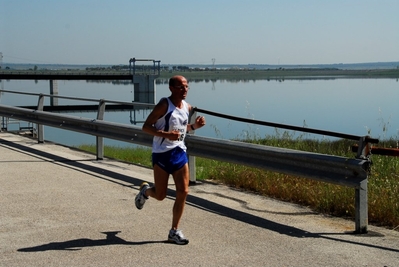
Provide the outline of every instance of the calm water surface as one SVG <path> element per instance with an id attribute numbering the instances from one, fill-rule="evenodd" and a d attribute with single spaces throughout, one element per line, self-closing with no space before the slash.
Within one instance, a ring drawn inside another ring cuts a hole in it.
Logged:
<path id="1" fill-rule="evenodd" d="M 234 83 L 225 81 L 191 83 L 187 101 L 198 108 L 239 117 L 338 132 L 356 135 L 370 135 L 376 138 L 399 138 L 399 82 L 395 79 L 328 79 L 324 80 L 295 80 L 275 81 L 259 80 L 255 81 Z M 66 96 L 123 101 L 129 102 L 134 100 L 132 85 L 116 85 L 109 83 L 88 83 L 84 81 L 58 81 L 59 95 Z M 269 127 L 237 122 L 206 115 L 208 125 L 195 133 L 199 135 L 226 139 L 250 137 L 263 137 L 270 134 L 276 134 L 276 129 Z M 95 143 L 94 137 L 62 130 L 45 127 L 45 139 L 68 145 Z M 49 81 L 3 81 L 2 88 L 6 90 L 49 94 Z M 5 93 L 0 98 L 0 104 L 11 105 L 36 105 L 39 98 L 35 97 Z M 122 123 L 130 124 L 134 115 L 129 112 L 110 112 L 105 114 L 105 120 Z M 162 97 L 170 95 L 167 84 L 157 84 L 156 101 Z M 139 127 L 150 111 L 136 111 L 135 118 Z M 72 113 L 71 115 L 96 119 L 96 113 Z M 59 99 L 59 105 L 83 104 L 85 103 Z M 110 140 L 105 140 L 106 144 L 126 146 L 126 143 Z M 328 138 L 323 136 L 307 134 L 308 138 Z M 50 104 L 48 99 L 45 104 Z"/>

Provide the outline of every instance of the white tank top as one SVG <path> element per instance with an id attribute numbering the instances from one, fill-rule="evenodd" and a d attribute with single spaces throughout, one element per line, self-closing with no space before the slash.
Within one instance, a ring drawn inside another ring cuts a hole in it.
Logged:
<path id="1" fill-rule="evenodd" d="M 166 98 L 168 102 L 168 109 L 165 115 L 158 119 L 154 126 L 158 130 L 162 130 L 168 132 L 173 130 L 177 130 L 180 132 L 180 136 L 179 140 L 173 141 L 162 137 L 154 136 L 153 140 L 152 153 L 162 153 L 170 150 L 178 146 L 182 148 L 186 152 L 186 147 L 184 141 L 186 135 L 189 113 L 188 104 L 184 100 L 182 101 L 183 107 L 180 109 L 174 106 L 174 105 L 169 98 Z"/>

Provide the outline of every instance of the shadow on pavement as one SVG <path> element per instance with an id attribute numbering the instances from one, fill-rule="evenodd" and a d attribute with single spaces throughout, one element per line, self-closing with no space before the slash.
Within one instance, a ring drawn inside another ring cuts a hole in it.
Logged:
<path id="1" fill-rule="evenodd" d="M 322 238 L 330 240 L 386 250 L 390 251 L 399 252 L 399 249 L 390 248 L 363 243 L 345 240 L 337 238 L 328 237 L 328 235 L 341 235 L 346 233 L 312 233 L 301 229 L 278 223 L 247 213 L 227 207 L 203 198 L 190 195 L 187 198 L 187 204 L 200 209 L 236 220 L 285 235 L 298 238 Z M 76 171 L 86 172 L 90 171 L 92 176 L 101 179 L 116 183 L 122 186 L 127 186 L 114 180 L 118 180 L 132 185 L 131 188 L 135 185 L 139 186 L 143 181 L 137 178 L 124 175 L 98 167 L 85 164 L 84 161 L 77 161 L 71 160 L 16 143 L 11 142 L 0 139 L 0 143 L 19 150 L 20 153 L 31 153 L 47 159 L 55 164 L 61 163 L 65 166 L 68 165 Z M 109 245 L 120 244 L 137 245 L 149 243 L 161 243 L 165 241 L 129 242 L 116 237 L 117 232 L 108 232 L 106 239 L 98 240 L 84 239 L 80 239 L 62 242 L 51 243 L 36 247 L 19 249 L 19 251 L 40 251 L 52 248 L 69 249 L 76 247 L 88 246 Z M 170 189 L 168 191 L 168 197 L 175 197 L 175 191 Z M 364 234 L 359 236 L 366 237 L 375 236 L 375 233 L 370 235 Z M 109 177 L 113 179 L 107 179 L 102 176 Z M 99 176 L 92 175 L 98 172 Z M 108 233 L 116 233 L 113 235 Z"/>
<path id="2" fill-rule="evenodd" d="M 80 250 L 85 247 L 107 246 L 110 245 L 141 245 L 155 243 L 167 243 L 167 241 L 150 241 L 132 242 L 126 241 L 116 236 L 121 231 L 113 231 L 109 232 L 101 232 L 106 235 L 106 239 L 100 239 L 96 240 L 84 238 L 72 240 L 61 242 L 53 242 L 33 247 L 23 248 L 17 250 L 20 252 L 38 252 L 52 250 L 72 250 L 70 251 Z"/>

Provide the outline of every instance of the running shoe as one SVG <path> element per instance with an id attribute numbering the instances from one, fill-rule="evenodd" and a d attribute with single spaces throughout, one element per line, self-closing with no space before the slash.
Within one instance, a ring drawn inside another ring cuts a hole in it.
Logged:
<path id="1" fill-rule="evenodd" d="M 181 230 L 175 230 L 171 229 L 168 236 L 168 241 L 179 245 L 185 245 L 189 243 L 189 240 L 185 238 Z"/>
<path id="2" fill-rule="evenodd" d="M 135 200 L 135 204 L 137 208 L 137 209 L 141 210 L 143 207 L 145 203 L 148 198 L 148 197 L 145 196 L 145 191 L 150 187 L 148 183 L 147 182 L 143 182 L 140 187 L 140 190 L 138 194 L 136 195 Z"/>

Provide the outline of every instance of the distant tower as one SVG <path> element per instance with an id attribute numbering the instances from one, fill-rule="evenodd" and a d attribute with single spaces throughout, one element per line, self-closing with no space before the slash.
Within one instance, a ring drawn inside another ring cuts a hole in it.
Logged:
<path id="1" fill-rule="evenodd" d="M 213 69 L 215 69 L 215 63 L 216 59 L 214 58 L 212 58 L 212 61 Z"/>

